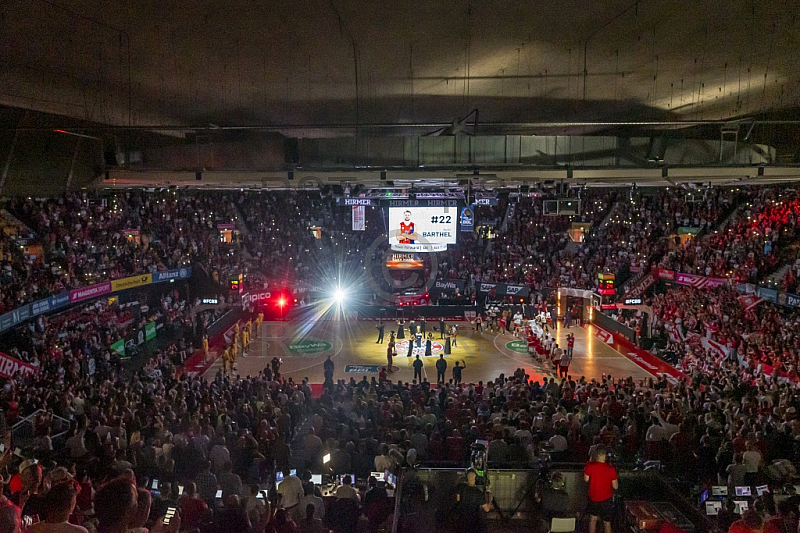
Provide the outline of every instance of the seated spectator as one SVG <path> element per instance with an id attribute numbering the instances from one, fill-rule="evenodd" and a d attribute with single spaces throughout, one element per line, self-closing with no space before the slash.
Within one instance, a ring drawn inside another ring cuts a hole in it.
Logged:
<path id="1" fill-rule="evenodd" d="M 325 505 L 323 499 L 315 494 L 315 483 L 309 481 L 304 484 L 304 495 L 301 499 L 297 507 L 305 511 L 311 505 L 313 505 L 315 510 L 314 515 L 316 519 L 324 520 L 325 516 Z"/>
<path id="2" fill-rule="evenodd" d="M 305 516 L 297 525 L 297 529 L 298 533 L 324 533 L 328 530 L 325 528 L 321 519 L 316 517 L 316 510 L 314 504 L 310 503 L 306 505 L 305 512 Z"/>
<path id="3" fill-rule="evenodd" d="M 335 495 L 337 499 L 352 499 L 359 503 L 360 497 L 358 491 L 352 487 L 352 478 L 349 474 L 344 476 L 343 475 L 342 484 L 336 489 Z"/>

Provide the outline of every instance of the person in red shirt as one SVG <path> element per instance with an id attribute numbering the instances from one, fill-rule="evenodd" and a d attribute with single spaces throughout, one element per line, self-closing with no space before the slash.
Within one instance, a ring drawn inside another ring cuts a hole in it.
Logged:
<path id="1" fill-rule="evenodd" d="M 209 518 L 209 510 L 207 505 L 197 494 L 195 483 L 187 483 L 184 493 L 178 502 L 183 525 L 187 529 L 191 529 L 200 526 L 203 522 Z"/>
<path id="2" fill-rule="evenodd" d="M 751 509 L 742 513 L 742 518 L 732 523 L 728 530 L 728 533 L 760 533 L 765 530 L 763 519 L 759 513 L 752 509 Z"/>
<path id="3" fill-rule="evenodd" d="M 584 479 L 588 484 L 588 502 L 587 512 L 590 516 L 589 533 L 595 533 L 598 519 L 603 519 L 605 533 L 611 533 L 611 523 L 614 514 L 613 491 L 618 489 L 618 479 L 616 469 L 606 463 L 607 451 L 605 447 L 597 446 L 593 460 L 586 464 L 584 471 Z"/>

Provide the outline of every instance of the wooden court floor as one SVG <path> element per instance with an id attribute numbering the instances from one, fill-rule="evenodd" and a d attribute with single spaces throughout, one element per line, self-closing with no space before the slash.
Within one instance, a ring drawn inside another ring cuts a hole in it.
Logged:
<path id="1" fill-rule="evenodd" d="M 281 373 L 296 380 L 307 378 L 310 383 L 323 383 L 323 364 L 329 355 L 335 366 L 334 380 L 377 376 L 381 366 L 387 366 L 387 350 L 390 325 L 396 332 L 397 324 L 387 321 L 383 345 L 376 343 L 377 335 L 376 322 L 347 320 L 264 322 L 259 336 L 251 342 L 245 356 L 238 358 L 235 373 L 242 376 L 255 375 L 269 365 L 274 356 L 282 359 Z M 476 332 L 466 321 L 447 322 L 459 325 L 457 346 L 451 346 L 451 353 L 444 356 L 448 363 L 447 378 L 452 377 L 452 369 L 456 360 L 464 364 L 463 379 L 466 383 L 493 380 L 501 374 L 510 375 L 518 368 L 523 368 L 534 380 L 554 376 L 552 372 L 527 354 L 527 344 L 510 333 L 502 334 L 488 331 Z M 559 325 L 556 336 L 560 346 L 565 347 L 567 333 L 575 334 L 575 347 L 570 373 L 573 377 L 601 378 L 602 374 L 640 379 L 650 377 L 649 373 L 607 345 L 599 341 L 584 328 L 573 327 L 568 330 Z M 405 338 L 396 340 L 395 348 L 398 355 L 393 358 L 391 380 L 411 381 L 413 376 L 412 362 L 418 352 L 424 364 L 423 374 L 430 381 L 436 381 L 435 362 L 445 350 L 445 340 L 440 339 L 439 331 L 433 331 L 432 357 L 424 357 L 424 342 L 421 347 L 412 346 L 414 356 L 408 357 L 409 331 L 404 327 Z M 206 373 L 209 378 L 222 368 L 220 360 Z M 438 329 L 438 322 L 429 321 L 425 327 L 429 333 L 434 326 Z"/>

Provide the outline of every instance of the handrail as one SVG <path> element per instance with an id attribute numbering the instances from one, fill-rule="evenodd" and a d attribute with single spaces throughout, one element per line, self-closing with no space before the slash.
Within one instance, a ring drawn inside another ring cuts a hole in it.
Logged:
<path id="1" fill-rule="evenodd" d="M 21 448 L 27 447 L 27 440 L 31 440 L 35 437 L 32 430 L 31 436 L 18 436 L 22 427 L 30 427 L 33 431 L 35 428 L 35 421 L 38 416 L 47 413 L 42 409 L 38 409 L 26 417 L 13 424 L 11 429 L 15 444 Z M 51 436 L 51 440 L 59 439 L 68 433 L 71 423 L 69 420 L 54 414 L 50 414 L 52 418 L 50 422 L 51 428 L 55 421 L 59 421 L 59 427 L 67 428 Z"/>

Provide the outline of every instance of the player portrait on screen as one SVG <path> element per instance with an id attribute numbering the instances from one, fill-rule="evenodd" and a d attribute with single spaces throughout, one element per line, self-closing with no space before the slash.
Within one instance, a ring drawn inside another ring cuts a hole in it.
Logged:
<path id="1" fill-rule="evenodd" d="M 415 223 L 411 219 L 411 212 L 407 209 L 404 213 L 404 220 L 400 222 L 400 229 L 398 238 L 398 242 L 402 244 L 414 244 L 416 239 L 415 228 Z"/>

